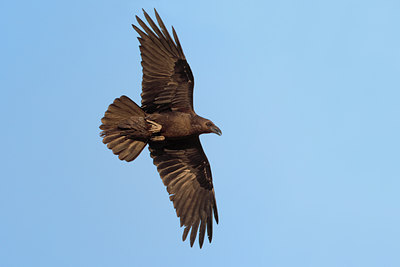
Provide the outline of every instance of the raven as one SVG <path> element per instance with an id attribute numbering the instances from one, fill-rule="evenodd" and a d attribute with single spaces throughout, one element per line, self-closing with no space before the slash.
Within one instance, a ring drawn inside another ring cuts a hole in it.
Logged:
<path id="1" fill-rule="evenodd" d="M 116 99 L 109 107 L 101 121 L 101 134 L 103 141 L 120 159 L 129 162 L 134 160 L 148 143 L 151 156 L 172 201 L 181 225 L 185 227 L 182 238 L 185 242 L 190 230 L 190 244 L 192 247 L 199 231 L 199 246 L 202 247 L 206 231 L 210 243 L 212 239 L 213 223 L 213 215 L 218 224 L 218 214 L 210 166 L 199 139 L 199 135 L 205 133 L 215 133 L 221 136 L 221 130 L 211 121 L 197 115 L 193 108 L 193 98 L 194 78 L 174 28 L 172 26 L 173 40 L 156 10 L 155 15 L 159 26 L 157 26 L 148 14 L 143 10 L 148 25 L 136 16 L 137 21 L 143 30 L 132 24 L 139 36 L 143 72 L 141 108 L 125 95 Z"/>

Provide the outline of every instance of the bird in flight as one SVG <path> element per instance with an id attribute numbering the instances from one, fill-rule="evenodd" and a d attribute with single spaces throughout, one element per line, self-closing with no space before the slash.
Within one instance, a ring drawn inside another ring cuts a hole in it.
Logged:
<path id="1" fill-rule="evenodd" d="M 213 230 L 213 216 L 218 224 L 218 215 L 210 165 L 201 145 L 199 135 L 205 133 L 215 133 L 221 136 L 221 130 L 211 121 L 197 115 L 193 107 L 193 98 L 194 78 L 174 28 L 172 27 L 173 40 L 156 10 L 155 15 L 158 26 L 143 9 L 147 24 L 136 16 L 137 21 L 142 29 L 132 25 L 139 35 L 140 48 L 143 72 L 141 100 L 141 108 L 127 96 L 116 98 L 106 111 L 100 127 L 103 141 L 120 159 L 129 162 L 134 160 L 148 143 L 152 159 L 169 194 L 181 224 L 184 228 L 182 239 L 185 241 L 190 231 L 190 243 L 192 247 L 199 232 L 198 237 L 200 248 L 202 247 L 206 231 L 210 243 Z"/>

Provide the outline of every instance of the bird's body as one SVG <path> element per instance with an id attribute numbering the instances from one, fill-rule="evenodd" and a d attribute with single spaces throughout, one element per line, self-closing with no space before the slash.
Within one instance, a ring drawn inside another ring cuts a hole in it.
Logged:
<path id="1" fill-rule="evenodd" d="M 215 133 L 220 135 L 221 131 L 209 120 L 198 116 L 193 110 L 193 88 L 194 82 L 193 75 L 187 62 L 176 34 L 173 28 L 174 43 L 157 12 L 155 12 L 160 29 L 151 19 L 146 12 L 143 12 L 152 30 L 141 20 L 137 17 L 138 22 L 145 32 L 132 25 L 139 34 L 143 71 L 142 94 L 142 108 L 125 96 L 115 99 L 102 118 L 101 133 L 104 142 L 121 160 L 132 161 L 140 154 L 144 147 L 148 144 L 150 153 L 170 196 L 181 222 L 181 226 L 185 226 L 183 241 L 191 229 L 190 242 L 192 247 L 199 229 L 199 245 L 202 246 L 206 230 L 210 243 L 212 238 L 212 216 L 218 223 L 218 217 L 210 166 L 199 139 L 199 135 L 205 133 Z"/>
<path id="2" fill-rule="evenodd" d="M 168 139 L 177 139 L 205 133 L 211 133 L 206 124 L 210 121 L 195 114 L 186 113 L 182 112 L 170 112 L 168 113 L 158 113 L 150 114 L 146 117 L 150 120 L 153 121 L 162 126 L 160 133 L 160 135 Z"/>
<path id="3" fill-rule="evenodd" d="M 148 117 L 150 120 L 156 122 L 162 126 L 160 133 L 162 137 L 163 136 L 168 139 L 174 139 L 192 135 L 197 134 L 201 134 L 196 128 L 191 126 L 193 125 L 195 126 L 196 115 L 180 112 L 170 112 L 166 113 L 157 113 L 149 114 Z"/>

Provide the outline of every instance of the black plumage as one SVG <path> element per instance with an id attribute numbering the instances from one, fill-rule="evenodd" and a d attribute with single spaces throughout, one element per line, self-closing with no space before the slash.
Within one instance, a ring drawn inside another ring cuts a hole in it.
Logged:
<path id="1" fill-rule="evenodd" d="M 200 248 L 202 247 L 206 231 L 211 243 L 213 228 L 213 216 L 218 224 L 218 215 L 210 166 L 199 139 L 199 135 L 205 133 L 212 133 L 221 134 L 220 129 L 209 120 L 198 116 L 193 110 L 193 98 L 194 78 L 174 28 L 172 28 L 173 35 L 172 39 L 156 10 L 155 14 L 159 27 L 144 10 L 144 14 L 149 26 L 138 17 L 137 21 L 143 30 L 132 24 L 139 35 L 143 71 L 142 92 L 142 107 L 138 106 L 126 96 L 115 99 L 106 112 L 100 127 L 103 141 L 121 160 L 132 161 L 137 157 L 145 146 L 149 145 L 150 154 L 174 205 L 177 215 L 180 219 L 181 226 L 185 226 L 182 239 L 185 240 L 190 232 L 190 244 L 192 247 L 198 232 Z"/>

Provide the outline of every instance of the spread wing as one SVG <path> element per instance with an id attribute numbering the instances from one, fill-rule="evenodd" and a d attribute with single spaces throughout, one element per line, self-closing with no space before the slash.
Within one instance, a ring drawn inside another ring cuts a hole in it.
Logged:
<path id="1" fill-rule="evenodd" d="M 142 60 L 143 73 L 142 88 L 142 108 L 147 113 L 170 111 L 193 112 L 193 94 L 194 80 L 192 72 L 186 60 L 177 35 L 173 27 L 172 28 L 173 35 L 175 42 L 172 39 L 156 10 L 155 13 L 159 27 L 155 24 L 148 14 L 143 10 L 146 19 L 151 28 L 151 30 L 140 18 L 136 16 L 137 21 L 144 31 L 133 25 L 132 25 L 139 35 L 140 48 Z"/>
<path id="2" fill-rule="evenodd" d="M 190 241 L 192 247 L 195 240 L 199 228 L 199 243 L 201 248 L 203 243 L 206 230 L 208 237 L 210 243 L 212 239 L 213 219 L 213 213 L 218 224 L 218 214 L 213 186 L 210 166 L 206 156 L 203 150 L 198 136 L 180 140 L 168 141 L 163 144 L 154 142 L 149 145 L 151 156 L 166 187 L 172 201 L 178 217 L 180 217 L 181 226 L 185 226 L 183 234 L 183 240 L 184 242 L 191 228 Z"/>

